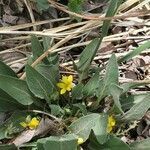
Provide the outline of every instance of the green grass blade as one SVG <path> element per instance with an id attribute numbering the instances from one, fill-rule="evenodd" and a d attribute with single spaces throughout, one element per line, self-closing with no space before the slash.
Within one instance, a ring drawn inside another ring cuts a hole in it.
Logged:
<path id="1" fill-rule="evenodd" d="M 130 52 L 123 57 L 118 60 L 119 63 L 126 61 L 127 61 L 135 56 L 140 54 L 140 53 L 146 49 L 150 48 L 150 41 L 145 42 L 143 45 L 142 45 L 135 49 L 131 52 Z"/>
<path id="2" fill-rule="evenodd" d="M 111 0 L 106 14 L 106 17 L 110 17 L 114 16 L 117 11 L 118 8 L 122 2 L 122 0 Z M 105 37 L 107 35 L 108 31 L 111 21 L 112 20 L 105 20 L 103 23 L 102 30 L 102 34 L 101 38 Z"/>

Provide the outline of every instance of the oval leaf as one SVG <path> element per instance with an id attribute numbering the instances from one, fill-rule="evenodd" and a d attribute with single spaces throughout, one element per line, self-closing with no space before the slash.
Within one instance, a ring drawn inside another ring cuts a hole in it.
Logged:
<path id="1" fill-rule="evenodd" d="M 102 144 L 98 143 L 97 139 L 96 141 L 96 136 L 93 134 L 94 135 L 90 136 L 90 142 L 88 146 L 88 149 L 91 150 L 120 150 L 118 149 L 125 150 L 130 150 L 130 147 L 125 143 L 118 138 L 113 135 L 109 135 L 106 143 Z"/>
<path id="2" fill-rule="evenodd" d="M 107 121 L 107 117 L 103 115 L 97 114 L 91 114 L 80 118 L 71 124 L 69 128 L 70 128 L 71 132 L 75 134 L 84 139 L 85 142 L 88 138 L 90 134 L 91 130 L 93 130 L 97 136 L 101 137 L 101 142 L 103 143 L 107 133 L 106 134 Z"/>
<path id="3" fill-rule="evenodd" d="M 45 138 L 38 140 L 37 144 L 38 148 L 38 150 L 51 150 L 49 149 L 56 150 L 77 150 L 77 137 L 73 134 L 67 134 L 69 135 L 57 136 L 53 136 L 46 138 Z"/>
<path id="4" fill-rule="evenodd" d="M 102 83 L 99 85 L 98 96 L 98 101 L 101 101 L 105 96 L 109 94 L 109 87 L 111 84 L 115 84 L 118 85 L 119 81 L 118 79 L 119 73 L 117 61 L 115 54 L 112 54 L 111 58 L 109 60 L 108 64 L 106 68 L 106 73 L 103 80 L 99 83 Z"/>
<path id="5" fill-rule="evenodd" d="M 5 92 L 4 91 L 0 89 L 0 94 L 1 92 L 0 99 L 0 112 L 4 112 L 11 111 L 19 109 L 23 109 L 23 105 L 22 105 L 19 103 L 13 98 Z"/>
<path id="6" fill-rule="evenodd" d="M 132 142 L 134 143 L 130 144 L 131 148 L 131 150 L 149 150 L 150 148 L 150 138 L 149 138 L 136 142 Z"/>
<path id="7" fill-rule="evenodd" d="M 52 95 L 54 87 L 50 81 L 43 76 L 33 68 L 31 66 L 27 65 L 26 67 L 26 71 L 27 83 L 30 90 L 35 96 L 40 98 L 42 99 L 46 99 L 49 103 L 51 99 L 50 98 L 51 94 Z"/>
<path id="8" fill-rule="evenodd" d="M 6 76 L 2 75 L 0 75 L 0 89 L 1 89 L 7 93 L 9 95 L 20 103 L 24 105 L 29 105 L 33 103 L 33 99 L 34 99 L 31 94 L 31 93 L 28 88 L 26 82 L 13 77 Z"/>
<path id="9" fill-rule="evenodd" d="M 120 111 L 122 113 L 124 113 L 122 109 L 122 107 L 120 101 L 120 97 L 123 91 L 124 90 L 117 85 L 113 84 L 111 84 L 109 88 L 111 94 L 113 98 L 115 105 Z"/>
<path id="10" fill-rule="evenodd" d="M 10 76 L 18 78 L 17 77 L 16 73 L 11 69 L 11 68 L 1 61 L 0 62 L 0 74 Z"/>
<path id="11" fill-rule="evenodd" d="M 130 120 L 131 121 L 141 119 L 149 108 L 150 108 L 150 95 L 148 95 L 144 98 L 143 99 L 143 100 L 133 106 L 130 110 L 125 113 L 122 119 L 125 120 Z"/>

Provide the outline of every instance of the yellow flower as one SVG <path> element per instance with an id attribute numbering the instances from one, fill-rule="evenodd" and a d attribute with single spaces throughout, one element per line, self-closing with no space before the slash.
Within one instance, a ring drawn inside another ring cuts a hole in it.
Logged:
<path id="1" fill-rule="evenodd" d="M 84 142 L 83 138 L 78 138 L 78 142 L 77 140 L 78 144 L 79 145 L 84 143 Z"/>
<path id="2" fill-rule="evenodd" d="M 71 91 L 71 90 L 73 87 L 73 81 L 72 83 L 73 79 L 73 76 L 71 75 L 69 76 L 62 76 L 62 78 L 60 82 L 58 83 L 57 84 L 58 87 L 61 88 L 60 94 L 63 94 L 67 92 L 65 91 Z"/>
<path id="3" fill-rule="evenodd" d="M 28 123 L 28 127 L 31 129 L 33 129 L 37 128 L 37 127 L 39 124 L 39 119 L 38 121 L 36 117 L 32 118 L 32 120 Z"/>
<path id="4" fill-rule="evenodd" d="M 109 134 L 111 132 L 116 123 L 116 121 L 113 116 L 109 116 L 108 118 L 107 131 Z"/>
<path id="5" fill-rule="evenodd" d="M 39 124 L 39 120 L 35 117 L 31 119 L 31 117 L 27 116 L 27 117 L 25 122 L 21 122 L 20 125 L 25 128 L 29 127 L 27 128 L 32 129 L 38 128 L 37 127 Z"/>

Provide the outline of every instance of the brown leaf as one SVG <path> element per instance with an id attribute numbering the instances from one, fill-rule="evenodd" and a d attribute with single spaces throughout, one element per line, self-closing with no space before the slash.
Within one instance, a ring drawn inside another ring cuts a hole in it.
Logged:
<path id="1" fill-rule="evenodd" d="M 42 118 L 42 119 L 36 131 L 35 136 L 40 136 L 38 135 L 42 136 L 46 135 L 48 133 L 52 134 L 50 135 L 55 135 L 59 134 L 59 130 L 58 132 L 59 128 L 59 125 L 54 122 L 55 121 L 48 119 L 50 118 Z"/>
<path id="2" fill-rule="evenodd" d="M 130 70 L 129 70 L 125 72 L 125 78 L 134 79 L 132 80 L 137 80 L 137 76 L 135 72 Z"/>
<path id="3" fill-rule="evenodd" d="M 18 19 L 18 17 L 16 16 L 8 15 L 4 14 L 6 15 L 3 15 L 3 22 L 9 23 L 10 24 L 15 25 Z"/>
<path id="4" fill-rule="evenodd" d="M 16 145 L 17 146 L 19 146 L 30 141 L 34 136 L 36 130 L 25 130 L 27 131 L 23 131 L 20 135 L 16 137 L 12 143 Z"/>
<path id="5" fill-rule="evenodd" d="M 100 47 L 100 51 L 101 53 L 110 52 L 114 50 L 115 49 L 114 45 L 110 42 L 102 42 Z"/>

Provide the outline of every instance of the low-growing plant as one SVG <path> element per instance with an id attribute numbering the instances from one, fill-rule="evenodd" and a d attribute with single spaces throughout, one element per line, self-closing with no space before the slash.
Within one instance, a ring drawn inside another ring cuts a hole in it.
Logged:
<path id="1" fill-rule="evenodd" d="M 59 67 L 59 55 L 52 52 L 33 68 L 31 65 L 34 61 L 46 51 L 45 38 L 41 44 L 36 36 L 31 37 L 32 50 L 33 54 L 29 59 L 25 67 L 26 79 L 22 80 L 6 65 L 0 61 L 0 112 L 7 113 L 9 117 L 0 126 L 0 140 L 3 140 L 5 144 L 0 144 L 0 149 L 16 149 L 49 150 L 75 150 L 79 149 L 98 150 L 115 150 L 119 149 L 128 150 L 144 150 L 148 149 L 150 145 L 147 139 L 138 143 L 127 144 L 120 139 L 120 135 L 123 135 L 126 131 L 125 124 L 134 122 L 134 123 L 143 117 L 146 112 L 150 107 L 150 93 L 137 95 L 131 95 L 128 91 L 132 88 L 146 84 L 146 82 L 135 82 L 123 84 L 119 83 L 119 73 L 118 64 L 129 59 L 138 54 L 146 48 L 150 47 L 150 42 L 148 41 L 144 46 L 137 48 L 139 53 L 132 52 L 122 58 L 116 58 L 115 54 L 112 54 L 106 66 L 102 68 L 98 66 L 93 69 L 91 64 L 101 43 L 103 38 L 107 35 L 110 23 L 110 21 L 108 20 L 103 22 L 101 37 L 93 40 L 83 51 L 80 56 L 78 63 L 74 64 L 74 67 L 77 75 L 67 74 L 62 74 Z M 116 12 L 121 2 L 120 0 L 113 1 L 111 0 L 106 16 L 113 16 Z M 104 106 L 104 101 L 109 101 L 109 106 L 108 108 Z M 101 72 L 106 68 L 105 75 Z"/>

